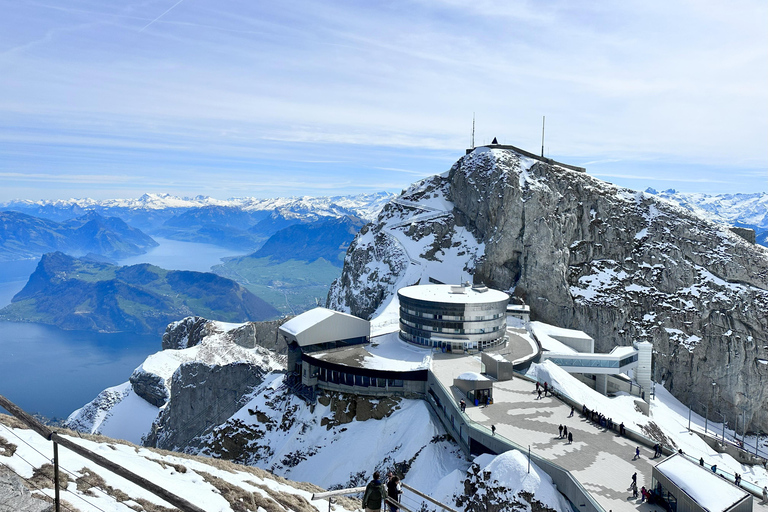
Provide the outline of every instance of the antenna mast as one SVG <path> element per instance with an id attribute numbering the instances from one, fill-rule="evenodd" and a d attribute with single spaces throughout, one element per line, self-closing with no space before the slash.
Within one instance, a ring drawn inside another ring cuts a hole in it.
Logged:
<path id="1" fill-rule="evenodd" d="M 542 139 L 541 156 L 543 159 L 544 155 L 544 136 L 545 120 L 545 116 L 543 116 L 542 125 Z"/>
<path id="2" fill-rule="evenodd" d="M 475 144 L 475 114 L 473 111 L 473 122 L 472 129 L 471 148 L 473 148 L 474 150 Z"/>

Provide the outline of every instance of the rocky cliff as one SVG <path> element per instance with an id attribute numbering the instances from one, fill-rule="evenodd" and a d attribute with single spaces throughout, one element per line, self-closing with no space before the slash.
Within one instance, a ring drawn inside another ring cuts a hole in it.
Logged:
<path id="1" fill-rule="evenodd" d="M 418 182 L 384 207 L 377 221 L 363 229 L 348 250 L 342 275 L 329 291 L 328 306 L 366 317 L 381 313 L 395 300 L 397 288 L 432 279 L 450 283 L 471 275 L 473 280 L 514 294 L 531 305 L 533 318 L 552 324 L 583 330 L 595 338 L 598 352 L 642 340 L 654 342 L 654 378 L 701 413 L 708 403 L 724 414 L 732 426 L 744 410 L 749 429 L 768 431 L 768 249 L 744 241 L 724 227 L 653 195 L 620 188 L 583 173 L 526 158 L 510 150 L 478 148 L 455 163 L 447 173 Z"/>

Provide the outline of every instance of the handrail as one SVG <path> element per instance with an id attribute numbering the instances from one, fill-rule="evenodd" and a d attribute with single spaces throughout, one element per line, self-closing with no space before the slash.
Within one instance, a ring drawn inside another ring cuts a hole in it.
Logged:
<path id="1" fill-rule="evenodd" d="M 159 485 L 124 468 L 106 458 L 91 451 L 49 429 L 32 417 L 22 409 L 2 395 L 0 395 L 0 406 L 5 409 L 46 439 L 53 442 L 55 448 L 57 443 L 119 476 L 120 476 L 154 494 L 174 506 L 185 512 L 205 512 L 204 510 L 188 501 L 172 493 Z M 58 472 L 57 466 L 54 471 Z"/>

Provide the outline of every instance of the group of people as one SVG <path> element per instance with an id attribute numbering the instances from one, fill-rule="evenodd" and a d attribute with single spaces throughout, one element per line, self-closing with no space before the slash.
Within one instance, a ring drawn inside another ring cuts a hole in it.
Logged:
<path id="1" fill-rule="evenodd" d="M 566 439 L 568 440 L 568 444 L 571 444 L 573 440 L 573 436 L 571 432 L 569 432 L 567 426 L 565 426 L 561 424 L 558 429 L 559 431 L 559 438 L 562 439 Z"/>
<path id="2" fill-rule="evenodd" d="M 548 384 L 549 383 L 545 381 L 542 386 L 537 380 L 536 385 L 536 391 L 538 396 L 537 399 L 541 399 L 542 397 L 542 390 L 545 397 L 549 395 L 550 389 Z"/>
<path id="3" fill-rule="evenodd" d="M 612 429 L 614 424 L 611 418 L 609 418 L 595 410 L 590 410 L 586 405 L 582 405 L 582 413 L 586 419 L 596 423 L 603 428 Z"/>
<path id="4" fill-rule="evenodd" d="M 382 510 L 382 505 L 388 497 L 396 502 L 400 502 L 400 496 L 402 493 L 402 485 L 399 477 L 391 472 L 388 472 L 386 481 L 382 483 L 379 471 L 374 471 L 372 480 L 367 485 L 362 502 L 365 512 L 378 512 Z M 400 510 L 398 506 L 388 502 L 389 512 L 397 512 Z"/>
<path id="5" fill-rule="evenodd" d="M 654 445 L 654 457 L 652 458 L 656 458 L 659 457 L 663 455 L 662 447 L 659 442 Z"/>

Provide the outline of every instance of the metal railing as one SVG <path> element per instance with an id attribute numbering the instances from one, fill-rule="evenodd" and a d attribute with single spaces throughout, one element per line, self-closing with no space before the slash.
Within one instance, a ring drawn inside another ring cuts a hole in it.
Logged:
<path id="1" fill-rule="evenodd" d="M 472 439 L 492 451 L 494 445 L 499 448 L 494 452 L 499 453 L 510 450 L 518 450 L 543 471 L 551 477 L 558 490 L 582 512 L 605 512 L 605 510 L 570 472 L 555 463 L 531 453 L 530 450 L 496 433 L 462 413 L 453 396 L 430 370 L 428 380 L 428 387 L 435 395 L 428 393 L 427 402 L 431 404 L 444 425 L 458 440 L 464 450 L 470 454 Z M 434 401 L 435 396 L 439 399 L 439 403 Z"/>

